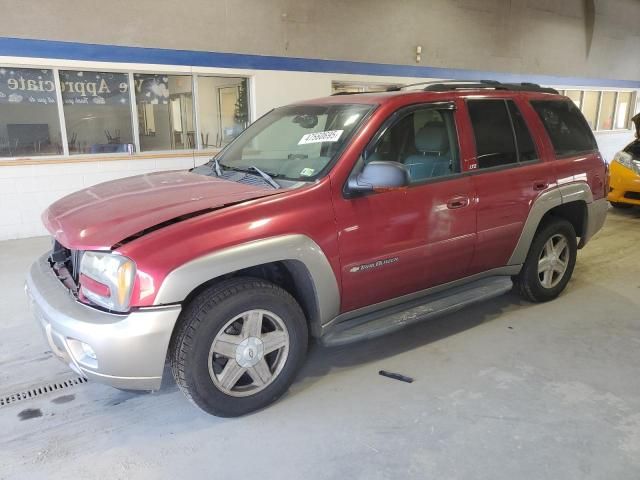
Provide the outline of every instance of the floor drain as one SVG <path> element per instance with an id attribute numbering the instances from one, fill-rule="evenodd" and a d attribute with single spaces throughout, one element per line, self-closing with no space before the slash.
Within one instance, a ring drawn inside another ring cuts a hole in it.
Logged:
<path id="1" fill-rule="evenodd" d="M 24 391 L 0 397 L 0 407 L 26 400 L 32 399 L 45 394 L 55 392 L 81 384 L 87 383 L 87 379 L 83 377 L 76 377 L 62 381 L 48 384 L 31 388 Z"/>

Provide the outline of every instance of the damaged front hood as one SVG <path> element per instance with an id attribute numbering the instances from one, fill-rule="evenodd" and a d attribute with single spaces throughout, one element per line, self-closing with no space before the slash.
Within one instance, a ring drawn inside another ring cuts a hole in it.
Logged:
<path id="1" fill-rule="evenodd" d="M 274 194 L 276 190 L 264 187 L 246 185 L 184 171 L 172 171 L 147 174 L 112 181 L 96 185 L 69 195 L 52 204 L 43 214 L 42 218 L 46 228 L 63 245 L 70 249 L 95 250 L 108 249 L 125 239 L 145 230 L 172 220 L 198 212 L 204 213 L 227 205 Z"/>

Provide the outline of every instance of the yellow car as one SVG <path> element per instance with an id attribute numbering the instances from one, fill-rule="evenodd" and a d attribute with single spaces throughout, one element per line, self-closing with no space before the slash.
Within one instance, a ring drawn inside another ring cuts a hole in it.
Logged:
<path id="1" fill-rule="evenodd" d="M 608 195 L 608 200 L 614 207 L 621 208 L 629 208 L 634 205 L 640 206 L 640 114 L 633 119 L 638 131 L 636 140 L 632 142 L 621 151 L 616 154 L 610 165 L 610 191 Z"/>

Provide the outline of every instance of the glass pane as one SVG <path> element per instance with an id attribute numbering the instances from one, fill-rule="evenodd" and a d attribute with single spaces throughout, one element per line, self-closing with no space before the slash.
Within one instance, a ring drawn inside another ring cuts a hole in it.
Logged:
<path id="1" fill-rule="evenodd" d="M 53 72 L 49 69 L 29 69 L 0 67 L 0 157 L 52 155 L 63 154 Z"/>
<path id="2" fill-rule="evenodd" d="M 578 90 L 566 90 L 565 95 L 573 101 L 575 105 L 579 108 L 581 107 L 581 94 L 582 92 Z"/>
<path id="3" fill-rule="evenodd" d="M 255 166 L 273 176 L 295 180 L 312 180 L 322 174 L 324 170 L 341 151 L 371 109 L 372 105 L 352 105 L 348 104 L 326 105 L 309 105 L 295 105 L 275 109 L 251 125 L 218 157 L 220 166 L 225 168 L 245 170 Z"/>
<path id="4" fill-rule="evenodd" d="M 598 130 L 611 130 L 613 127 L 613 119 L 615 108 L 616 92 L 602 92 L 602 100 L 601 104 L 599 117 L 598 122 Z"/>
<path id="5" fill-rule="evenodd" d="M 204 149 L 224 146 L 232 140 L 248 126 L 249 120 L 247 80 L 245 78 L 202 76 L 198 76 L 198 111 L 200 127 L 201 144 Z"/>
<path id="6" fill-rule="evenodd" d="M 192 84 L 192 77 L 188 75 L 140 74 L 134 74 L 135 89 L 141 151 L 184 149 L 190 149 L 195 148 L 195 127 L 193 117 Z"/>
<path id="7" fill-rule="evenodd" d="M 580 153 L 593 151 L 597 149 L 597 145 L 593 135 L 580 112 L 572 102 L 564 101 L 531 101 L 532 105 L 542 121 L 552 143 L 557 157 L 576 155 Z"/>
<path id="8" fill-rule="evenodd" d="M 507 101 L 517 141 L 519 156 L 519 160 L 522 162 L 536 160 L 538 157 L 535 146 L 525 121 L 519 109 L 516 105 L 514 101 Z"/>
<path id="9" fill-rule="evenodd" d="M 625 129 L 629 128 L 629 114 L 631 105 L 632 97 L 632 92 L 619 92 L 618 96 L 616 112 L 615 129 Z"/>
<path id="10" fill-rule="evenodd" d="M 518 161 L 510 118 L 504 100 L 471 100 L 467 102 L 475 137 L 478 168 L 488 168 L 515 163 Z"/>
<path id="11" fill-rule="evenodd" d="M 583 101 L 581 109 L 584 116 L 590 128 L 594 131 L 596 124 L 596 119 L 600 97 L 600 92 L 592 91 L 585 91 L 583 97 Z"/>
<path id="12" fill-rule="evenodd" d="M 89 71 L 59 71 L 69 151 L 70 154 L 107 153 L 134 152 L 128 78 L 127 74 Z"/>

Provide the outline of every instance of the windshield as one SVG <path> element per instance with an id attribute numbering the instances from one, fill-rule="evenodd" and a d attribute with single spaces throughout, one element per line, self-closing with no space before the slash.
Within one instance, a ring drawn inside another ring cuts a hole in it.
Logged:
<path id="1" fill-rule="evenodd" d="M 229 145 L 218 157 L 219 164 L 224 168 L 241 169 L 250 169 L 256 167 L 274 177 L 306 181 L 316 178 L 337 155 L 367 114 L 373 109 L 373 105 L 353 104 L 336 104 L 332 105 L 297 105 L 284 107 L 273 110 L 250 126 Z"/>

